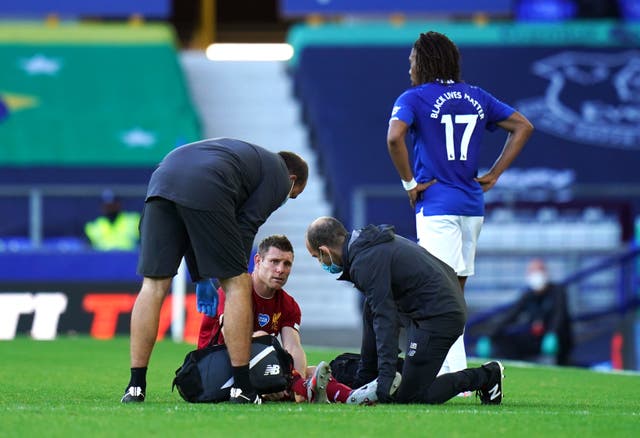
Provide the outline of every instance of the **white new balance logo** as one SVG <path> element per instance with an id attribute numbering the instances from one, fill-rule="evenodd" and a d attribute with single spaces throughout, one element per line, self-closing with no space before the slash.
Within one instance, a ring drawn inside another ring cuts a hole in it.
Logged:
<path id="1" fill-rule="evenodd" d="M 497 384 L 489 390 L 490 400 L 493 400 L 499 396 L 500 396 L 500 391 L 499 384 Z"/>
<path id="2" fill-rule="evenodd" d="M 128 394 L 136 397 L 142 395 L 142 388 L 140 387 L 130 387 L 128 390 Z"/>
<path id="3" fill-rule="evenodd" d="M 266 365 L 264 376 L 270 375 L 278 375 L 280 372 L 280 366 L 277 364 Z"/>

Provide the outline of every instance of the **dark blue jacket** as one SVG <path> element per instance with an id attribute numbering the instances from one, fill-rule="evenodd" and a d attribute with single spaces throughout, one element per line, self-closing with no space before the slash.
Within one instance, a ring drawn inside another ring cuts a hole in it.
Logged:
<path id="1" fill-rule="evenodd" d="M 214 211 L 226 211 L 237 220 L 242 236 L 248 258 L 255 236 L 259 228 L 275 210 L 279 208 L 287 198 L 292 184 L 286 164 L 280 155 L 255 145 L 239 140 L 227 138 L 213 138 L 189 144 L 176 148 L 165 157 L 151 176 L 147 192 L 147 199 L 157 196 L 170 200 L 178 204 L 192 209 Z"/>
<path id="2" fill-rule="evenodd" d="M 457 276 L 451 268 L 416 243 L 395 234 L 393 227 L 388 225 L 369 225 L 363 229 L 354 231 L 349 235 L 343 248 L 343 275 L 338 279 L 350 281 L 365 295 L 364 328 L 362 351 L 362 367 L 369 368 L 377 361 L 376 367 L 380 376 L 395 377 L 398 349 L 399 319 L 407 320 L 419 326 L 434 317 L 452 315 L 466 321 L 466 307 Z"/>

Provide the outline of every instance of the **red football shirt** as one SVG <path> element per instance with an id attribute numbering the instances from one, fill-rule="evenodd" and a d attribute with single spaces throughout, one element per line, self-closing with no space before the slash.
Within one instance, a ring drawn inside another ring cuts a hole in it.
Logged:
<path id="1" fill-rule="evenodd" d="M 263 331 L 276 336 L 280 334 L 282 327 L 291 327 L 298 331 L 301 321 L 301 311 L 295 299 L 282 289 L 276 291 L 275 295 L 269 299 L 261 297 L 253 290 L 252 296 L 254 311 L 254 331 Z M 203 315 L 198 340 L 198 348 L 204 348 L 209 344 L 220 330 L 220 320 L 224 311 L 225 295 L 223 290 L 219 287 L 218 291 L 219 301 L 216 318 Z M 224 344 L 224 338 L 220 331 L 216 344 Z"/>

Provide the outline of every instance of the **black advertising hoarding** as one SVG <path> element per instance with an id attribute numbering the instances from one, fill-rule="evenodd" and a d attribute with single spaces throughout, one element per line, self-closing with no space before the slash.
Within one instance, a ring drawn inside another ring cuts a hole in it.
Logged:
<path id="1" fill-rule="evenodd" d="M 140 282 L 102 282 L 97 280 L 89 282 L 6 282 L 0 283 L 0 340 L 9 340 L 18 335 L 28 335 L 36 339 L 53 339 L 59 335 L 88 334 L 95 339 L 109 339 L 118 334 L 128 334 L 131 310 L 140 286 Z M 194 293 L 188 293 L 186 299 L 186 306 L 184 337 L 187 342 L 195 342 L 202 317 L 196 310 Z M 158 339 L 170 336 L 171 316 L 171 294 L 165 300 L 161 312 Z"/>

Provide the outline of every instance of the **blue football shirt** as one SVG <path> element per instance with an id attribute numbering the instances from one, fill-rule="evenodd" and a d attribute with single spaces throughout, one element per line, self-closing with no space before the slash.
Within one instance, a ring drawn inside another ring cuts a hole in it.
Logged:
<path id="1" fill-rule="evenodd" d="M 413 144 L 414 170 L 415 179 L 423 184 L 435 178 L 439 181 L 423 192 L 423 196 L 416 206 L 416 211 L 421 211 L 424 216 L 441 215 L 484 216 L 483 192 L 480 184 L 474 181 L 478 170 L 478 157 L 485 130 L 494 131 L 497 127 L 496 123 L 507 118 L 516 111 L 481 88 L 463 83 L 454 83 L 448 84 L 433 82 L 411 88 L 398 97 L 392 111 L 391 120 L 401 120 L 410 126 L 409 133 Z"/>

